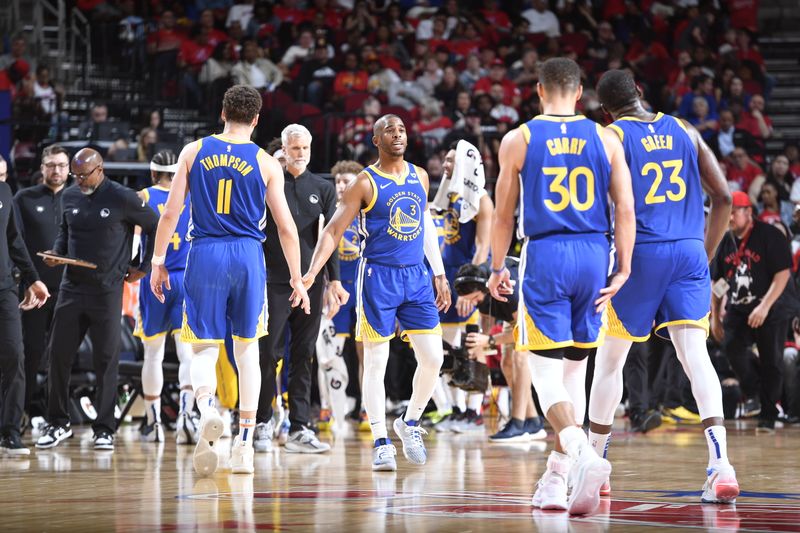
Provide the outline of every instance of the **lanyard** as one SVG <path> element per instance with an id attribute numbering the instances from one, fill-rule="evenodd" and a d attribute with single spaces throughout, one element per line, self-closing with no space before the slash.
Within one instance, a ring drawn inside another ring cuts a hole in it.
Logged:
<path id="1" fill-rule="evenodd" d="M 740 265 L 743 254 L 753 230 L 755 224 L 754 222 L 743 237 L 741 242 L 739 246 L 735 257 L 733 263 L 736 268 Z"/>

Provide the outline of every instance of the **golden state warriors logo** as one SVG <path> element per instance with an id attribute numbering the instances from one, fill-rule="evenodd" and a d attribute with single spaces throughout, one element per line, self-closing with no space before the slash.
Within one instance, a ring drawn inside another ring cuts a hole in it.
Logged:
<path id="1" fill-rule="evenodd" d="M 387 203 L 389 210 L 389 227 L 387 231 L 390 236 L 402 241 L 410 241 L 415 239 L 421 234 L 422 228 L 422 215 L 421 200 L 418 196 L 405 191 L 401 191 L 392 196 Z"/>
<path id="2" fill-rule="evenodd" d="M 345 231 L 338 248 L 338 253 L 340 261 L 353 261 L 358 259 L 360 250 L 359 241 L 359 237 L 356 226 L 350 225 Z"/>
<path id="3" fill-rule="evenodd" d="M 460 230 L 459 214 L 452 205 L 443 215 L 442 219 L 444 242 L 448 245 L 452 245 L 456 243 L 461 239 Z"/>

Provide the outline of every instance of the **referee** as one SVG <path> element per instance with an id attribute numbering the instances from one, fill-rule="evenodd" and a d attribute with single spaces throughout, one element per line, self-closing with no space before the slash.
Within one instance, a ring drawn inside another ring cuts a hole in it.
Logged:
<path id="1" fill-rule="evenodd" d="M 289 298 L 292 292 L 288 267 L 284 257 L 279 251 L 281 247 L 276 225 L 268 211 L 264 245 L 267 274 L 269 320 L 267 336 L 260 339 L 262 381 L 254 446 L 256 451 L 265 452 L 271 450 L 272 423 L 272 403 L 276 396 L 276 368 L 283 352 L 287 324 L 291 336 L 290 347 L 288 392 L 290 429 L 285 451 L 301 453 L 320 453 L 330 449 L 329 444 L 320 442 L 308 427 L 310 419 L 310 399 L 312 380 L 312 364 L 320 325 L 323 303 L 323 283 L 318 280 L 309 290 L 311 313 L 307 315 L 299 308 L 291 308 Z M 311 134 L 303 125 L 291 124 L 282 131 L 281 138 L 287 165 L 285 173 L 285 195 L 299 234 L 302 272 L 308 270 L 319 233 L 321 216 L 328 222 L 336 210 L 336 193 L 332 184 L 306 170 L 310 157 Z M 329 283 L 328 301 L 344 304 L 349 297 L 339 281 L 338 254 L 333 254 L 327 266 Z"/>
<path id="2" fill-rule="evenodd" d="M 121 329 L 120 324 L 124 280 L 131 282 L 141 279 L 149 270 L 153 249 L 158 216 L 131 190 L 106 178 L 103 171 L 103 159 L 95 150 L 86 148 L 79 151 L 72 160 L 71 171 L 78 184 L 65 190 L 62 197 L 61 226 L 52 252 L 96 263 L 97 270 L 68 265 L 60 287 L 49 344 L 49 374 L 48 427 L 36 443 L 37 448 L 51 448 L 72 435 L 69 419 L 69 379 L 73 360 L 84 336 L 89 330 L 93 348 L 93 364 L 97 380 L 93 403 L 98 415 L 93 424 L 95 449 L 114 450 L 116 391 Z M 130 265 L 133 233 L 135 225 L 141 226 L 147 247 L 137 268 Z M 58 262 L 47 259 L 48 266 Z"/>
<path id="3" fill-rule="evenodd" d="M 46 286 L 41 282 L 16 227 L 11 190 L 7 183 L 0 181 L 0 451 L 13 455 L 27 455 L 31 452 L 21 443 L 20 433 L 23 410 L 25 382 L 20 309 L 29 309 L 42 306 L 49 296 Z M 29 285 L 25 300 L 20 304 L 18 299 L 16 283 L 12 274 L 12 264 L 20 270 L 24 282 Z"/>
<path id="4" fill-rule="evenodd" d="M 42 184 L 20 190 L 14 197 L 15 211 L 19 225 L 19 229 L 33 263 L 42 281 L 52 296 L 44 306 L 27 311 L 22 314 L 22 324 L 25 359 L 26 386 L 25 393 L 25 410 L 30 418 L 45 415 L 44 410 L 45 406 L 38 402 L 32 406 L 33 399 L 38 396 L 37 372 L 42 368 L 44 355 L 64 267 L 51 268 L 46 266 L 42 260 L 36 253 L 51 248 L 57 237 L 61 212 L 61 199 L 69 171 L 69 156 L 66 150 L 58 145 L 51 145 L 43 150 L 41 169 L 43 180 Z"/>

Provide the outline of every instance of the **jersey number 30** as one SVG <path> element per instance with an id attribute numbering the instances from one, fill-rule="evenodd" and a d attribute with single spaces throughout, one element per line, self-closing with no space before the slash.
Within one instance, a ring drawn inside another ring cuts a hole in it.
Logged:
<path id="1" fill-rule="evenodd" d="M 558 195 L 558 202 L 547 198 L 544 202 L 546 207 L 552 211 L 557 212 L 563 211 L 570 205 L 578 211 L 586 211 L 593 206 L 595 198 L 595 176 L 590 168 L 583 166 L 578 166 L 569 171 L 567 167 L 543 167 L 542 172 L 547 176 L 553 176 L 549 189 L 551 193 Z M 580 177 L 584 177 L 586 191 L 584 200 L 580 200 L 578 182 Z"/>
<path id="2" fill-rule="evenodd" d="M 219 214 L 230 214 L 231 198 L 233 180 L 229 179 L 228 180 L 220 179 L 218 183 L 218 189 L 216 211 Z"/>
<path id="3" fill-rule="evenodd" d="M 683 160 L 667 160 L 659 164 L 654 162 L 650 162 L 644 165 L 641 171 L 641 175 L 645 177 L 654 172 L 655 177 L 645 199 L 645 204 L 653 204 L 664 203 L 668 199 L 674 202 L 681 201 L 686 195 L 686 184 L 684 180 L 680 175 L 683 164 Z M 667 190 L 665 194 L 657 194 L 664 175 L 662 168 L 671 170 L 669 178 L 670 184 L 675 185 L 677 190 Z"/>

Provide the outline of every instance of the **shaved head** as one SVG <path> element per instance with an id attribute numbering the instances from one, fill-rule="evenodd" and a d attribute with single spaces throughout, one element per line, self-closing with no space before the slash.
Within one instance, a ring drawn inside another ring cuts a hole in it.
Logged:
<path id="1" fill-rule="evenodd" d="M 402 119 L 398 116 L 394 114 L 386 114 L 379 118 L 375 123 L 373 127 L 373 134 L 376 136 L 380 135 L 380 134 L 387 125 L 390 119 L 396 119 L 402 123 Z"/>
<path id="2" fill-rule="evenodd" d="M 91 148 L 84 148 L 80 150 L 73 156 L 72 165 L 73 172 L 77 173 L 81 173 L 82 171 L 90 169 L 96 165 L 103 163 L 103 159 L 99 152 Z"/>
<path id="3" fill-rule="evenodd" d="M 96 150 L 89 148 L 83 148 L 75 154 L 70 165 L 72 173 L 75 177 L 78 185 L 82 193 L 88 195 L 92 194 L 103 181 L 105 177 L 103 173 L 103 158 Z"/>

